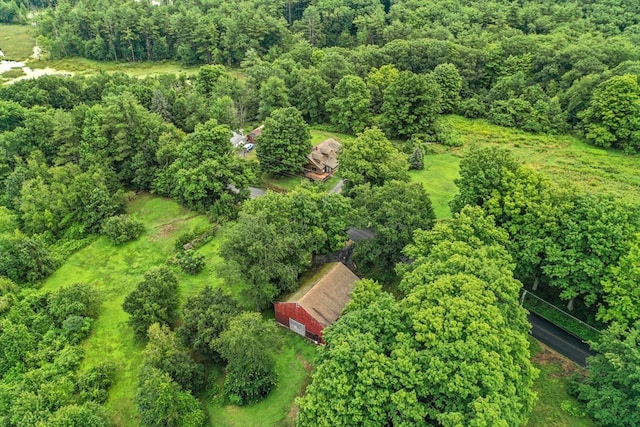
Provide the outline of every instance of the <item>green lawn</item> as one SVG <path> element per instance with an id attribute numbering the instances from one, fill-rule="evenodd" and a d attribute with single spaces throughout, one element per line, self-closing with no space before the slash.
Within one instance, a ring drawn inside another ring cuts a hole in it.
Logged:
<path id="1" fill-rule="evenodd" d="M 529 420 L 527 427 L 592 427 L 596 424 L 584 414 L 584 407 L 580 402 L 568 394 L 567 387 L 567 378 L 570 373 L 580 368 L 572 362 L 532 338 L 530 339 L 534 365 L 540 370 L 539 376 L 536 380 L 533 389 L 539 396 Z"/>
<path id="2" fill-rule="evenodd" d="M 19 61 L 23 61 L 29 58 L 33 55 L 33 49 L 35 45 L 35 40 L 33 37 L 33 27 L 26 25 L 16 25 L 0 24 L 0 50 L 4 51 L 5 57 L 3 59 Z"/>
<path id="3" fill-rule="evenodd" d="M 129 205 L 129 211 L 144 221 L 146 228 L 145 234 L 135 241 L 116 247 L 103 236 L 73 255 L 45 283 L 42 290 L 48 291 L 77 282 L 84 282 L 94 287 L 104 300 L 90 336 L 83 344 L 86 355 L 81 369 L 87 369 L 106 360 L 114 363 L 117 369 L 117 379 L 110 392 L 106 407 L 115 426 L 137 426 L 138 422 L 135 407 L 138 371 L 142 361 L 143 344 L 135 341 L 132 329 L 127 325 L 128 315 L 120 308 L 124 298 L 142 278 L 145 271 L 166 261 L 174 251 L 173 247 L 176 238 L 183 233 L 209 224 L 206 217 L 191 212 L 169 199 L 146 194 L 138 197 Z M 286 330 L 279 329 L 283 345 L 277 355 L 278 388 L 257 405 L 246 407 L 226 406 L 216 395 L 205 405 L 211 419 L 211 426 L 261 426 L 292 425 L 294 415 L 290 414 L 294 398 L 301 393 L 307 381 L 316 350 L 314 345 Z M 183 302 L 206 285 L 223 286 L 243 304 L 242 285 L 227 286 L 218 273 L 223 261 L 219 254 L 220 237 L 216 237 L 197 251 L 206 256 L 207 263 L 203 272 L 195 277 L 179 273 L 180 295 Z"/>
<path id="4" fill-rule="evenodd" d="M 127 426 L 137 425 L 134 400 L 143 345 L 134 340 L 133 331 L 127 324 L 128 316 L 121 307 L 124 298 L 142 278 L 145 271 L 152 267 L 161 265 L 173 251 L 173 243 L 180 234 L 207 223 L 206 217 L 196 215 L 168 199 L 143 194 L 130 204 L 129 210 L 145 222 L 146 233 L 135 241 L 115 248 L 104 236 L 70 257 L 68 261 L 49 278 L 43 286 L 43 290 L 51 290 L 76 282 L 83 282 L 91 285 L 98 291 L 104 301 L 90 337 L 83 344 L 86 354 L 82 369 L 86 369 L 104 361 L 111 361 L 116 365 L 118 374 L 106 406 L 116 425 Z M 219 240 L 215 239 L 199 250 L 207 258 L 207 265 L 204 271 L 195 277 L 179 273 L 181 300 L 207 285 L 220 286 L 223 282 L 215 272 L 222 262 L 217 252 Z"/>
<path id="5" fill-rule="evenodd" d="M 567 135 L 538 135 L 490 124 L 483 120 L 471 120 L 456 116 L 447 116 L 445 119 L 461 137 L 466 148 L 474 143 L 484 146 L 502 146 L 511 149 L 516 158 L 546 175 L 560 185 L 573 185 L 584 191 L 599 194 L 608 194 L 624 198 L 635 203 L 640 203 L 640 155 L 626 155 L 616 150 L 599 148 L 588 144 L 575 137 Z M 465 149 L 451 151 L 455 154 Z"/>
<path id="6" fill-rule="evenodd" d="M 293 426 L 295 422 L 296 409 L 292 404 L 295 398 L 303 393 L 309 378 L 309 374 L 316 355 L 317 347 L 305 339 L 283 328 L 279 328 L 279 334 L 281 338 L 281 348 L 276 361 L 276 369 L 278 380 L 278 387 L 263 400 L 257 404 L 245 407 L 240 407 L 233 405 L 224 405 L 220 397 L 215 397 L 206 408 L 209 416 L 211 425 L 218 427 L 259 427 L 282 426 Z"/>
<path id="7" fill-rule="evenodd" d="M 426 155 L 424 159 L 424 169 L 419 171 L 415 170 L 410 171 L 410 176 L 412 180 L 423 184 L 431 199 L 436 217 L 438 219 L 451 217 L 451 213 L 448 204 L 458 190 L 453 181 L 458 177 L 460 157 L 448 153 L 446 154 L 438 154 Z"/>

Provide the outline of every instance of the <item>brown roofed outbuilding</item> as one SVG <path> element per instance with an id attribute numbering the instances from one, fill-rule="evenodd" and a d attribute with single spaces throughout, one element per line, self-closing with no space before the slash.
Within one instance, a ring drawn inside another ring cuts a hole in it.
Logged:
<path id="1" fill-rule="evenodd" d="M 274 303 L 276 321 L 286 327 L 303 336 L 322 343 L 322 330 L 336 321 L 349 300 L 355 283 L 359 278 L 343 264 L 338 262 L 331 264 L 324 275 L 316 282 L 303 287 L 284 301 Z"/>

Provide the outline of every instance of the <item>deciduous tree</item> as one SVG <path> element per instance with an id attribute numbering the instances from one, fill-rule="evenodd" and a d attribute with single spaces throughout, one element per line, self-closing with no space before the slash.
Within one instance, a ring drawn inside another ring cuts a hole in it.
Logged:
<path id="1" fill-rule="evenodd" d="M 408 138 L 416 134 L 422 134 L 435 135 L 435 121 L 442 108 L 442 95 L 439 85 L 432 76 L 415 74 L 409 71 L 402 71 L 398 76 L 385 90 L 383 98 L 381 126 L 390 137 L 397 137 Z"/>
<path id="2" fill-rule="evenodd" d="M 351 188 L 361 184 L 369 183 L 373 186 L 382 186 L 386 181 L 393 180 L 408 181 L 408 162 L 406 156 L 394 147 L 379 128 L 368 128 L 353 141 L 346 141 L 339 155 L 341 173 L 347 184 L 347 188 Z"/>
<path id="3" fill-rule="evenodd" d="M 259 139 L 256 151 L 261 170 L 266 173 L 272 175 L 297 174 L 301 172 L 311 148 L 311 138 L 308 127 L 301 114 L 295 107 L 275 109 L 265 121 L 264 129 Z"/>
<path id="4" fill-rule="evenodd" d="M 122 306 L 124 311 L 130 314 L 129 322 L 138 338 L 145 339 L 150 326 L 155 323 L 163 325 L 173 326 L 177 318 L 177 311 L 179 303 L 178 288 L 178 278 L 165 266 L 153 268 L 146 272 L 143 279 L 130 294 L 126 296 Z"/>
<path id="5" fill-rule="evenodd" d="M 365 83 L 360 77 L 353 75 L 346 75 L 337 84 L 334 89 L 335 95 L 326 102 L 326 109 L 330 116 L 330 121 L 339 127 L 342 131 L 354 133 L 362 132 L 371 122 L 371 115 L 370 111 L 371 95 Z"/>
<path id="6" fill-rule="evenodd" d="M 215 345 L 217 350 L 227 362 L 224 386 L 227 397 L 232 403 L 241 404 L 255 403 L 265 397 L 276 385 L 275 361 L 271 352 L 278 347 L 276 325 L 271 321 L 263 320 L 259 313 L 251 312 L 244 312 L 231 319 L 227 329 L 221 334 Z"/>

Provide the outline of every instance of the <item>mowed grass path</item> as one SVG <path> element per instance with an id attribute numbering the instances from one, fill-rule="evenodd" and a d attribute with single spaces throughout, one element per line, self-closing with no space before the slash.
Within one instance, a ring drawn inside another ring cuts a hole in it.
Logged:
<path id="1" fill-rule="evenodd" d="M 98 319 L 94 324 L 91 336 L 83 343 L 86 354 L 82 369 L 86 369 L 106 361 L 114 363 L 118 371 L 116 381 L 110 392 L 109 399 L 106 405 L 116 425 L 131 426 L 138 424 L 134 402 L 137 385 L 138 370 L 141 365 L 143 344 L 135 341 L 132 329 L 127 325 L 128 315 L 122 310 L 121 305 L 125 297 L 143 277 L 144 273 L 150 268 L 161 265 L 172 254 L 175 238 L 182 233 L 207 223 L 205 216 L 197 216 L 171 200 L 143 194 L 130 204 L 129 210 L 145 222 L 146 229 L 145 234 L 135 241 L 116 247 L 103 237 L 74 255 L 45 282 L 43 292 L 78 282 L 88 283 L 98 291 L 103 301 Z M 223 262 L 217 253 L 218 243 L 215 239 L 199 250 L 206 256 L 207 265 L 204 271 L 195 277 L 179 274 L 181 299 L 184 300 L 207 284 L 218 286 L 223 282 L 216 273 L 216 268 Z"/>

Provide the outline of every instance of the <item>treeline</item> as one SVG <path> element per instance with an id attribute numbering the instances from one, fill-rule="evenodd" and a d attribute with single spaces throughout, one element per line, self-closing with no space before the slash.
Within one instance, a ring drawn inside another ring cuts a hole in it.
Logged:
<path id="1" fill-rule="evenodd" d="M 175 198 L 186 206 L 199 211 L 233 215 L 237 203 L 247 196 L 247 186 L 253 175 L 251 165 L 232 153 L 229 127 L 215 120 L 203 88 L 183 79 L 171 78 L 164 84 L 155 79 L 142 81 L 121 75 L 102 75 L 86 79 L 48 77 L 5 87 L 0 90 L 1 131 L 0 135 L 1 235 L 0 274 L 18 283 L 35 283 L 46 277 L 64 258 L 86 242 L 88 236 L 105 233 L 118 243 L 138 234 L 135 222 L 122 217 L 128 191 L 150 191 Z M 190 96 L 197 97 L 194 117 L 179 107 Z M 162 118 L 168 117 L 192 133 L 188 134 Z M 223 113 L 219 117 L 222 122 L 229 123 Z M 204 174 L 207 180 L 192 179 Z M 173 102 L 165 100 L 164 92 Z"/>
<path id="2" fill-rule="evenodd" d="M 640 353 L 637 346 L 640 323 L 640 293 L 638 287 L 640 256 L 640 218 L 637 207 L 604 196 L 580 194 L 571 188 L 560 188 L 539 173 L 517 163 L 508 150 L 496 148 L 483 149 L 473 148 L 461 162 L 460 177 L 457 182 L 460 192 L 451 203 L 452 211 L 464 213 L 467 205 L 479 207 L 509 235 L 505 245 L 516 264 L 514 274 L 529 289 L 555 302 L 565 301 L 574 314 L 592 323 L 599 321 L 603 330 L 601 338 L 591 344 L 598 354 L 588 359 L 588 375 L 576 374 L 572 380 L 571 391 L 586 403 L 587 413 L 603 425 L 624 426 L 638 423 L 637 406 L 640 402 L 635 388 L 636 374 L 640 368 Z M 414 249 L 407 249 L 407 254 L 415 258 Z"/>
<path id="3" fill-rule="evenodd" d="M 563 132 L 572 128 L 580 131 L 594 144 L 636 152 L 640 146 L 636 119 L 640 96 L 637 80 L 640 52 L 637 47 L 637 5 L 613 1 L 593 2 L 425 2 L 403 1 L 390 3 L 373 0 L 362 2 L 333 2 L 329 0 L 312 1 L 232 2 L 184 1 L 166 2 L 62 2 L 47 11 L 39 20 L 40 41 L 53 57 L 82 56 L 100 60 L 152 60 L 175 59 L 188 63 L 218 63 L 252 66 L 261 58 L 269 63 L 293 60 L 303 68 L 317 68 L 333 75 L 328 82 L 333 89 L 339 78 L 352 74 L 364 79 L 371 69 L 391 64 L 399 70 L 423 74 L 431 72 L 440 64 L 454 64 L 462 77 L 461 101 L 443 110 L 468 116 L 486 118 L 494 123 L 535 132 Z M 286 87 L 293 92 L 294 82 L 285 78 Z M 371 110 L 379 113 L 374 100 Z M 316 89 L 326 93 L 326 85 Z"/>
<path id="4" fill-rule="evenodd" d="M 102 405 L 107 399 L 109 388 L 114 381 L 115 367 L 106 363 L 99 364 L 87 370 L 79 371 L 85 353 L 79 343 L 89 335 L 93 321 L 97 318 L 100 302 L 99 296 L 88 285 L 76 284 L 61 288 L 55 292 L 19 294 L 17 286 L 5 278 L 0 277 L 0 424 L 6 426 L 37 425 L 63 426 L 74 425 L 88 425 L 98 427 L 111 425 Z"/>

